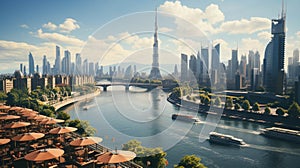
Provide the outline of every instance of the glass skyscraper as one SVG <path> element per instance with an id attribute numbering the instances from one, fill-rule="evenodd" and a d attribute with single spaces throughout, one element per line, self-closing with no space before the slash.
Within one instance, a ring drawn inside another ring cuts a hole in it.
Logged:
<path id="1" fill-rule="evenodd" d="M 284 10 L 282 6 L 282 13 L 279 19 L 272 19 L 272 26 L 271 28 L 272 38 L 265 50 L 264 65 L 264 86 L 266 90 L 266 91 L 271 92 L 278 94 L 282 94 L 283 92 L 284 69 L 285 46 L 285 42 L 286 26 L 285 27 L 286 19 L 286 15 Z"/>

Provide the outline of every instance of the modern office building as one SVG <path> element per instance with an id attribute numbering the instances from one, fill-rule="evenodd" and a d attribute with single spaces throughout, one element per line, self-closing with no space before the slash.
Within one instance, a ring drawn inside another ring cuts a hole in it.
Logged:
<path id="1" fill-rule="evenodd" d="M 189 69 L 188 73 L 189 77 L 189 81 L 198 81 L 196 80 L 197 78 L 196 79 L 197 64 L 197 60 L 195 56 L 193 55 L 191 55 L 189 61 Z"/>
<path id="2" fill-rule="evenodd" d="M 76 67 L 75 70 L 75 74 L 82 74 L 82 62 L 81 55 L 78 53 L 76 53 L 75 64 L 76 64 L 75 67 Z"/>
<path id="3" fill-rule="evenodd" d="M 95 76 L 95 67 L 93 62 L 89 62 L 89 75 L 91 76 Z"/>
<path id="4" fill-rule="evenodd" d="M 56 46 L 56 57 L 55 61 L 54 70 L 55 71 L 54 74 L 60 74 L 61 72 L 61 60 L 60 51 L 60 47 L 58 46 Z"/>
<path id="5" fill-rule="evenodd" d="M 212 49 L 212 65 L 211 63 L 212 69 L 217 70 L 219 69 L 220 61 L 220 44 L 216 44 Z"/>
<path id="6" fill-rule="evenodd" d="M 285 46 L 286 22 L 286 14 L 282 6 L 282 12 L 280 18 L 276 19 L 272 19 L 272 23 L 271 28 L 272 38 L 265 50 L 264 65 L 263 70 L 264 68 L 263 80 L 266 91 L 275 93 L 276 94 L 282 94 L 283 92 L 284 69 Z"/>
<path id="7" fill-rule="evenodd" d="M 208 72 L 210 68 L 209 54 L 209 50 L 207 46 L 207 48 L 202 48 L 201 46 L 201 54 L 203 62 L 203 69 L 202 71 L 204 72 Z"/>
<path id="8" fill-rule="evenodd" d="M 231 66 L 231 79 L 234 79 L 236 74 L 238 71 L 238 50 L 232 50 Z"/>
<path id="9" fill-rule="evenodd" d="M 29 58 L 29 75 L 33 75 L 34 73 L 34 60 L 32 55 L 30 51 L 28 58 Z"/>
<path id="10" fill-rule="evenodd" d="M 67 49 L 64 53 L 65 63 L 64 67 L 65 65 L 65 74 L 70 75 L 71 73 L 71 54 Z"/>
<path id="11" fill-rule="evenodd" d="M 180 78 L 182 82 L 189 80 L 187 79 L 188 77 L 188 70 L 187 55 L 185 54 L 181 54 L 181 75 L 180 77 L 182 78 Z"/>
<path id="12" fill-rule="evenodd" d="M 42 69 L 43 73 L 41 74 L 48 74 L 49 73 L 48 70 L 48 62 L 46 57 L 44 54 L 43 59 L 43 64 Z"/>

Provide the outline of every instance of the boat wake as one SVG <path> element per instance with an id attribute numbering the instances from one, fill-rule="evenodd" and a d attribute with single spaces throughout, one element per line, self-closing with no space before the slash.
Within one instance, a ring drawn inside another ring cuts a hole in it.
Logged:
<path id="1" fill-rule="evenodd" d="M 239 132 L 247 133 L 257 135 L 261 134 L 260 133 L 259 131 L 250 130 L 241 128 L 234 127 L 220 124 L 217 124 L 217 127 L 220 128 L 228 130 L 238 131 Z M 216 123 L 204 122 L 201 124 L 205 124 L 214 126 L 215 124 Z"/>
<path id="2" fill-rule="evenodd" d="M 283 153 L 294 155 L 300 156 L 300 152 L 299 148 L 297 151 L 290 151 L 292 150 L 296 150 L 294 149 L 284 148 L 278 147 L 266 146 L 258 145 L 250 144 L 246 144 L 248 145 L 243 147 L 247 147 L 260 150 L 270 151 L 274 152 Z"/>

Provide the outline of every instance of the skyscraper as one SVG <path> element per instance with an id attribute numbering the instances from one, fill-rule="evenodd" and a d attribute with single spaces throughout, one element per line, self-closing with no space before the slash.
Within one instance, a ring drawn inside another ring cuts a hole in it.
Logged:
<path id="1" fill-rule="evenodd" d="M 265 50 L 264 65 L 264 85 L 266 90 L 277 94 L 282 94 L 283 92 L 284 69 L 285 46 L 285 37 L 286 29 L 285 25 L 286 19 L 286 14 L 284 10 L 284 7 L 282 5 L 282 12 L 280 18 L 276 19 L 272 19 L 272 23 L 271 28 L 272 38 Z"/>
<path id="2" fill-rule="evenodd" d="M 157 29 L 158 31 L 157 20 L 157 10 L 156 8 L 155 21 L 155 31 L 154 36 L 153 53 L 153 60 L 152 67 L 149 77 L 151 79 L 162 79 L 162 78 L 159 68 L 159 61 L 158 48 Z"/>
<path id="3" fill-rule="evenodd" d="M 89 62 L 89 75 L 94 76 L 95 74 L 95 67 L 93 62 Z"/>
<path id="4" fill-rule="evenodd" d="M 82 74 L 82 62 L 81 55 L 78 53 L 76 53 L 76 61 L 75 59 L 76 65 L 75 65 L 76 67 L 75 72 L 76 70 L 75 74 Z"/>
<path id="5" fill-rule="evenodd" d="M 299 62 L 299 49 L 295 49 L 293 52 L 293 64 L 298 64 Z"/>
<path id="6" fill-rule="evenodd" d="M 23 65 L 24 64 L 20 63 L 20 71 L 23 72 Z"/>
<path id="7" fill-rule="evenodd" d="M 178 78 L 179 72 L 178 74 L 178 69 L 177 64 L 175 64 L 174 69 L 173 76 L 176 78 Z"/>
<path id="8" fill-rule="evenodd" d="M 32 55 L 30 51 L 29 56 L 29 75 L 33 75 L 34 73 L 34 60 Z"/>
<path id="9" fill-rule="evenodd" d="M 43 75 L 50 73 L 48 71 L 48 64 L 46 56 L 44 54 L 43 59 L 43 67 L 42 65 Z"/>
<path id="10" fill-rule="evenodd" d="M 188 66 L 187 61 L 187 55 L 183 54 L 181 54 L 181 80 L 182 82 L 187 81 L 187 75 L 188 77 L 187 70 L 187 64 Z"/>
<path id="11" fill-rule="evenodd" d="M 208 48 L 202 48 L 201 46 L 201 55 L 204 63 L 203 67 L 203 71 L 204 73 L 208 73 L 208 71 L 210 68 L 209 53 L 209 52 Z"/>
<path id="12" fill-rule="evenodd" d="M 236 74 L 238 71 L 238 50 L 232 50 L 231 66 L 231 78 L 234 79 Z"/>
<path id="13" fill-rule="evenodd" d="M 67 49 L 64 53 L 65 57 L 64 55 L 65 61 L 65 73 L 68 75 L 72 74 L 71 73 L 71 54 Z"/>
<path id="14" fill-rule="evenodd" d="M 196 75 L 197 67 L 196 68 L 197 64 L 197 60 L 195 56 L 193 55 L 190 56 L 189 65 L 189 79 L 190 81 L 194 79 L 196 79 Z"/>
<path id="15" fill-rule="evenodd" d="M 54 74 L 60 74 L 61 72 L 62 67 L 61 66 L 61 62 L 60 51 L 60 47 L 58 46 L 56 46 L 56 57 L 55 61 L 54 70 L 55 71 Z"/>
<path id="16" fill-rule="evenodd" d="M 220 44 L 216 44 L 212 49 L 212 69 L 218 70 L 219 69 L 220 61 Z"/>

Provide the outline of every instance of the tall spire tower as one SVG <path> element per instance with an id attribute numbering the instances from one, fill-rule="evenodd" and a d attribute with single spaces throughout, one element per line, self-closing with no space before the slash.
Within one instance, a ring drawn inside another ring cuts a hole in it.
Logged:
<path id="1" fill-rule="evenodd" d="M 159 60 L 158 49 L 158 45 L 157 32 L 158 28 L 157 21 L 157 9 L 156 7 L 155 20 L 155 31 L 154 36 L 153 53 L 153 60 L 152 67 L 149 77 L 151 79 L 162 79 L 162 77 L 160 73 L 159 67 L 159 63 L 158 58 Z"/>

